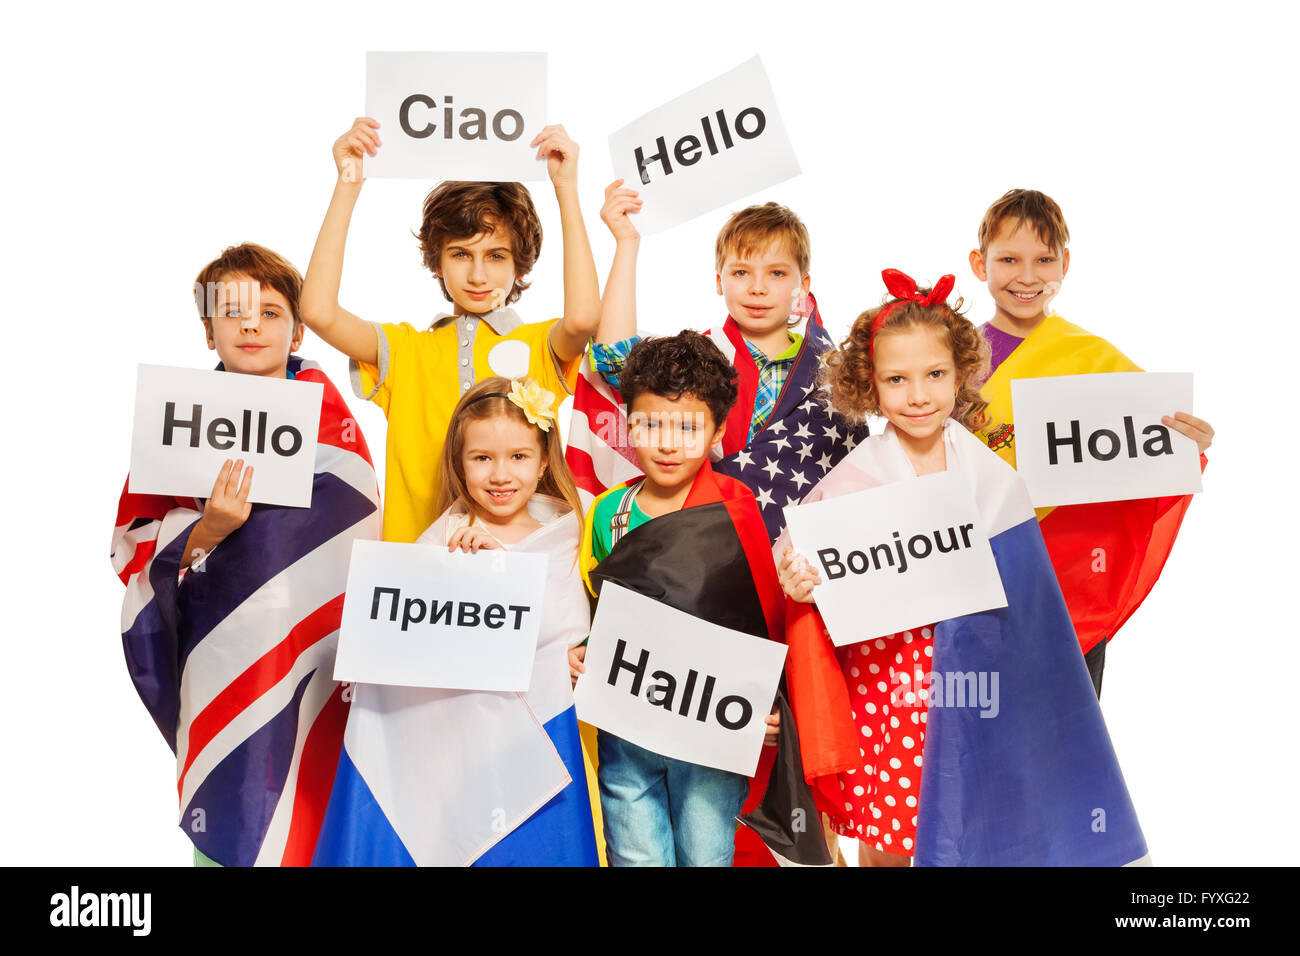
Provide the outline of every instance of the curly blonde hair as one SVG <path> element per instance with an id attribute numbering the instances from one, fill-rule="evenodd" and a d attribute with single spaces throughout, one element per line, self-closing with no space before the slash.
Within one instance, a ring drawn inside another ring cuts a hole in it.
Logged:
<path id="1" fill-rule="evenodd" d="M 981 333 L 960 311 L 964 303 L 960 296 L 955 306 L 942 303 L 927 307 L 917 302 L 886 297 L 881 306 L 861 313 L 854 322 L 849 334 L 838 346 L 824 355 L 821 385 L 834 409 L 851 421 L 857 422 L 880 411 L 871 353 L 871 331 L 874 320 L 883 309 L 893 305 L 885 323 L 877 333 L 877 338 L 918 327 L 928 327 L 941 331 L 953 358 L 958 385 L 952 417 L 973 433 L 989 425 L 988 404 L 980 395 L 980 389 L 988 374 L 990 357 L 989 348 Z"/>

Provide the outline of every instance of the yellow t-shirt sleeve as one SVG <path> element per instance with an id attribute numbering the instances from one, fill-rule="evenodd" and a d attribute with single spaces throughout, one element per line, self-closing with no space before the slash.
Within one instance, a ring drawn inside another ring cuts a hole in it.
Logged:
<path id="1" fill-rule="evenodd" d="M 392 384 L 398 377 L 396 369 L 403 364 L 411 346 L 411 339 L 416 334 L 414 328 L 406 323 L 371 323 L 377 335 L 377 360 L 375 364 L 353 361 L 349 362 L 350 380 L 355 394 L 360 398 L 374 402 L 388 415 L 392 397 Z"/>
<path id="2" fill-rule="evenodd" d="M 556 319 L 544 322 L 532 323 L 520 328 L 528 330 L 531 357 L 530 366 L 530 376 L 540 382 L 543 386 L 557 395 L 560 400 L 574 392 L 583 356 L 579 355 L 567 362 L 562 362 L 555 353 L 550 342 L 551 331 L 561 319 Z"/>

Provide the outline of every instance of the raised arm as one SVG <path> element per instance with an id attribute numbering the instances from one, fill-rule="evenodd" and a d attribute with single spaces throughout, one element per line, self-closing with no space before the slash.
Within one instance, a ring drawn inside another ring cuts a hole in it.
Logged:
<path id="1" fill-rule="evenodd" d="M 330 345 L 355 360 L 372 364 L 377 361 L 378 345 L 375 330 L 371 325 L 339 305 L 338 298 L 347 234 L 352 213 L 363 182 L 362 169 L 364 154 L 374 155 L 380 144 L 377 121 L 367 118 L 358 118 L 350 130 L 338 139 L 333 147 L 338 179 L 306 273 L 300 299 L 300 317 L 306 326 Z"/>
<path id="2" fill-rule="evenodd" d="M 615 253 L 601 302 L 601 319 L 595 338 L 598 343 L 610 344 L 636 336 L 636 264 L 639 247 L 639 235 L 628 214 L 640 210 L 642 203 L 636 191 L 623 187 L 623 179 L 618 179 L 606 187 L 601 217 L 616 240 Z"/>
<path id="3" fill-rule="evenodd" d="M 564 315 L 551 332 L 551 345 L 558 359 L 566 362 L 581 355 L 591 337 L 595 335 L 600 321 L 601 307 L 597 273 L 579 203 L 577 188 L 577 167 L 578 147 L 561 126 L 553 125 L 544 128 L 531 145 L 538 147 L 538 158 L 545 157 L 558 201 L 561 221 L 564 267 Z"/>

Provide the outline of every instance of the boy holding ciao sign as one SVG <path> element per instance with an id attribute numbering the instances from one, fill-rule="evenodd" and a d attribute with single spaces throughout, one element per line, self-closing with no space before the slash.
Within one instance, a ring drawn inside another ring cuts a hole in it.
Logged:
<path id="1" fill-rule="evenodd" d="M 1008 463 L 1016 465 L 1011 380 L 1089 373 L 1142 371 L 1111 344 L 1047 311 L 1065 278 L 1070 263 L 1069 234 L 1061 209 L 1050 197 L 1034 190 L 1014 189 L 989 207 L 979 228 L 979 247 L 968 254 L 973 273 L 986 284 L 995 304 L 995 315 L 981 330 L 991 347 L 991 370 L 981 394 L 989 404 L 990 420 L 979 436 Z M 1042 532 L 1096 690 L 1099 696 L 1107 643 L 1147 596 L 1166 562 L 1192 496 L 1179 496 L 1068 505 L 1039 511 Z M 1162 422 L 1196 442 L 1204 464 L 1214 433 L 1208 423 L 1183 411 L 1163 417 Z"/>
<path id="2" fill-rule="evenodd" d="M 207 500 L 122 492 L 113 540 L 113 566 L 127 587 L 121 627 L 128 668 L 141 698 L 176 755 L 182 827 L 195 846 L 196 865 L 307 864 L 312 857 L 340 753 L 348 698 L 331 676 L 353 539 L 375 539 L 379 532 L 379 491 L 368 448 L 340 394 L 316 364 L 292 354 L 304 337 L 299 315 L 300 275 L 285 259 L 264 247 L 246 244 L 229 248 L 197 276 L 195 296 L 209 349 L 217 351 L 222 372 L 320 384 L 323 390 L 309 508 L 249 503 L 253 468 L 227 459 Z"/>
<path id="3" fill-rule="evenodd" d="M 303 318 L 308 327 L 352 359 L 354 391 L 383 408 L 388 420 L 384 540 L 410 543 L 438 517 L 436 470 L 453 407 L 474 382 L 489 375 L 530 378 L 557 395 L 570 391 L 580 357 L 600 318 L 598 280 L 577 196 L 577 146 L 561 126 L 546 126 L 531 142 L 545 161 L 559 203 L 563 237 L 565 302 L 563 318 L 526 324 L 507 306 L 519 299 L 540 250 L 542 228 L 527 189 L 519 183 L 444 182 L 427 196 L 419 235 L 424 262 L 438 280 L 453 312 L 438 315 L 425 331 L 405 323 L 371 324 L 341 306 L 337 300 L 350 216 L 363 186 L 362 161 L 382 147 L 376 120 L 360 117 L 332 147 L 338 178 L 311 260 L 303 289 Z"/>

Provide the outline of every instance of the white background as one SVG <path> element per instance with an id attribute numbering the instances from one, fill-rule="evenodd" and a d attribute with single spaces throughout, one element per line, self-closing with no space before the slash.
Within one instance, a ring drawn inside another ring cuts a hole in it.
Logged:
<path id="1" fill-rule="evenodd" d="M 1294 8 L 1280 3 L 898 4 L 665 2 L 635 6 L 376 3 L 28 5 L 8 11 L 0 58 L 3 118 L 5 345 L 12 381 L 7 469 L 6 686 L 0 862 L 56 864 L 189 864 L 189 845 L 175 823 L 174 761 L 127 678 L 117 627 L 122 590 L 109 565 L 110 530 L 127 465 L 136 362 L 212 367 L 190 294 L 195 274 L 226 245 L 250 239 L 279 250 L 304 269 L 334 182 L 330 145 L 362 110 L 367 49 L 496 49 L 549 52 L 551 111 L 584 146 L 581 191 L 602 275 L 614 248 L 596 215 L 609 173 L 606 135 L 631 119 L 760 52 L 805 172 L 765 194 L 798 210 L 813 235 L 813 286 L 834 335 L 883 294 L 879 271 L 892 265 L 926 281 L 951 270 L 977 321 L 991 315 L 991 301 L 964 264 L 983 210 L 1009 187 L 1035 186 L 1062 203 L 1072 231 L 1072 269 L 1055 306 L 1066 318 L 1110 339 L 1146 369 L 1195 373 L 1197 410 L 1219 430 L 1204 483 L 1157 589 L 1110 647 L 1102 707 L 1155 861 L 1162 865 L 1296 862 L 1294 704 L 1296 689 L 1294 447 L 1297 359 Z M 428 183 L 370 181 L 356 209 L 342 302 L 368 319 L 422 323 L 445 306 L 411 236 Z M 641 324 L 663 332 L 714 325 L 724 314 L 713 289 L 713 242 L 722 212 L 646 240 L 641 257 Z M 539 320 L 561 309 L 559 229 L 553 192 L 535 188 L 547 239 L 520 313 Z M 349 400 L 377 456 L 384 446 L 382 413 Z M 309 334 L 304 348 L 345 389 L 345 363 Z"/>

